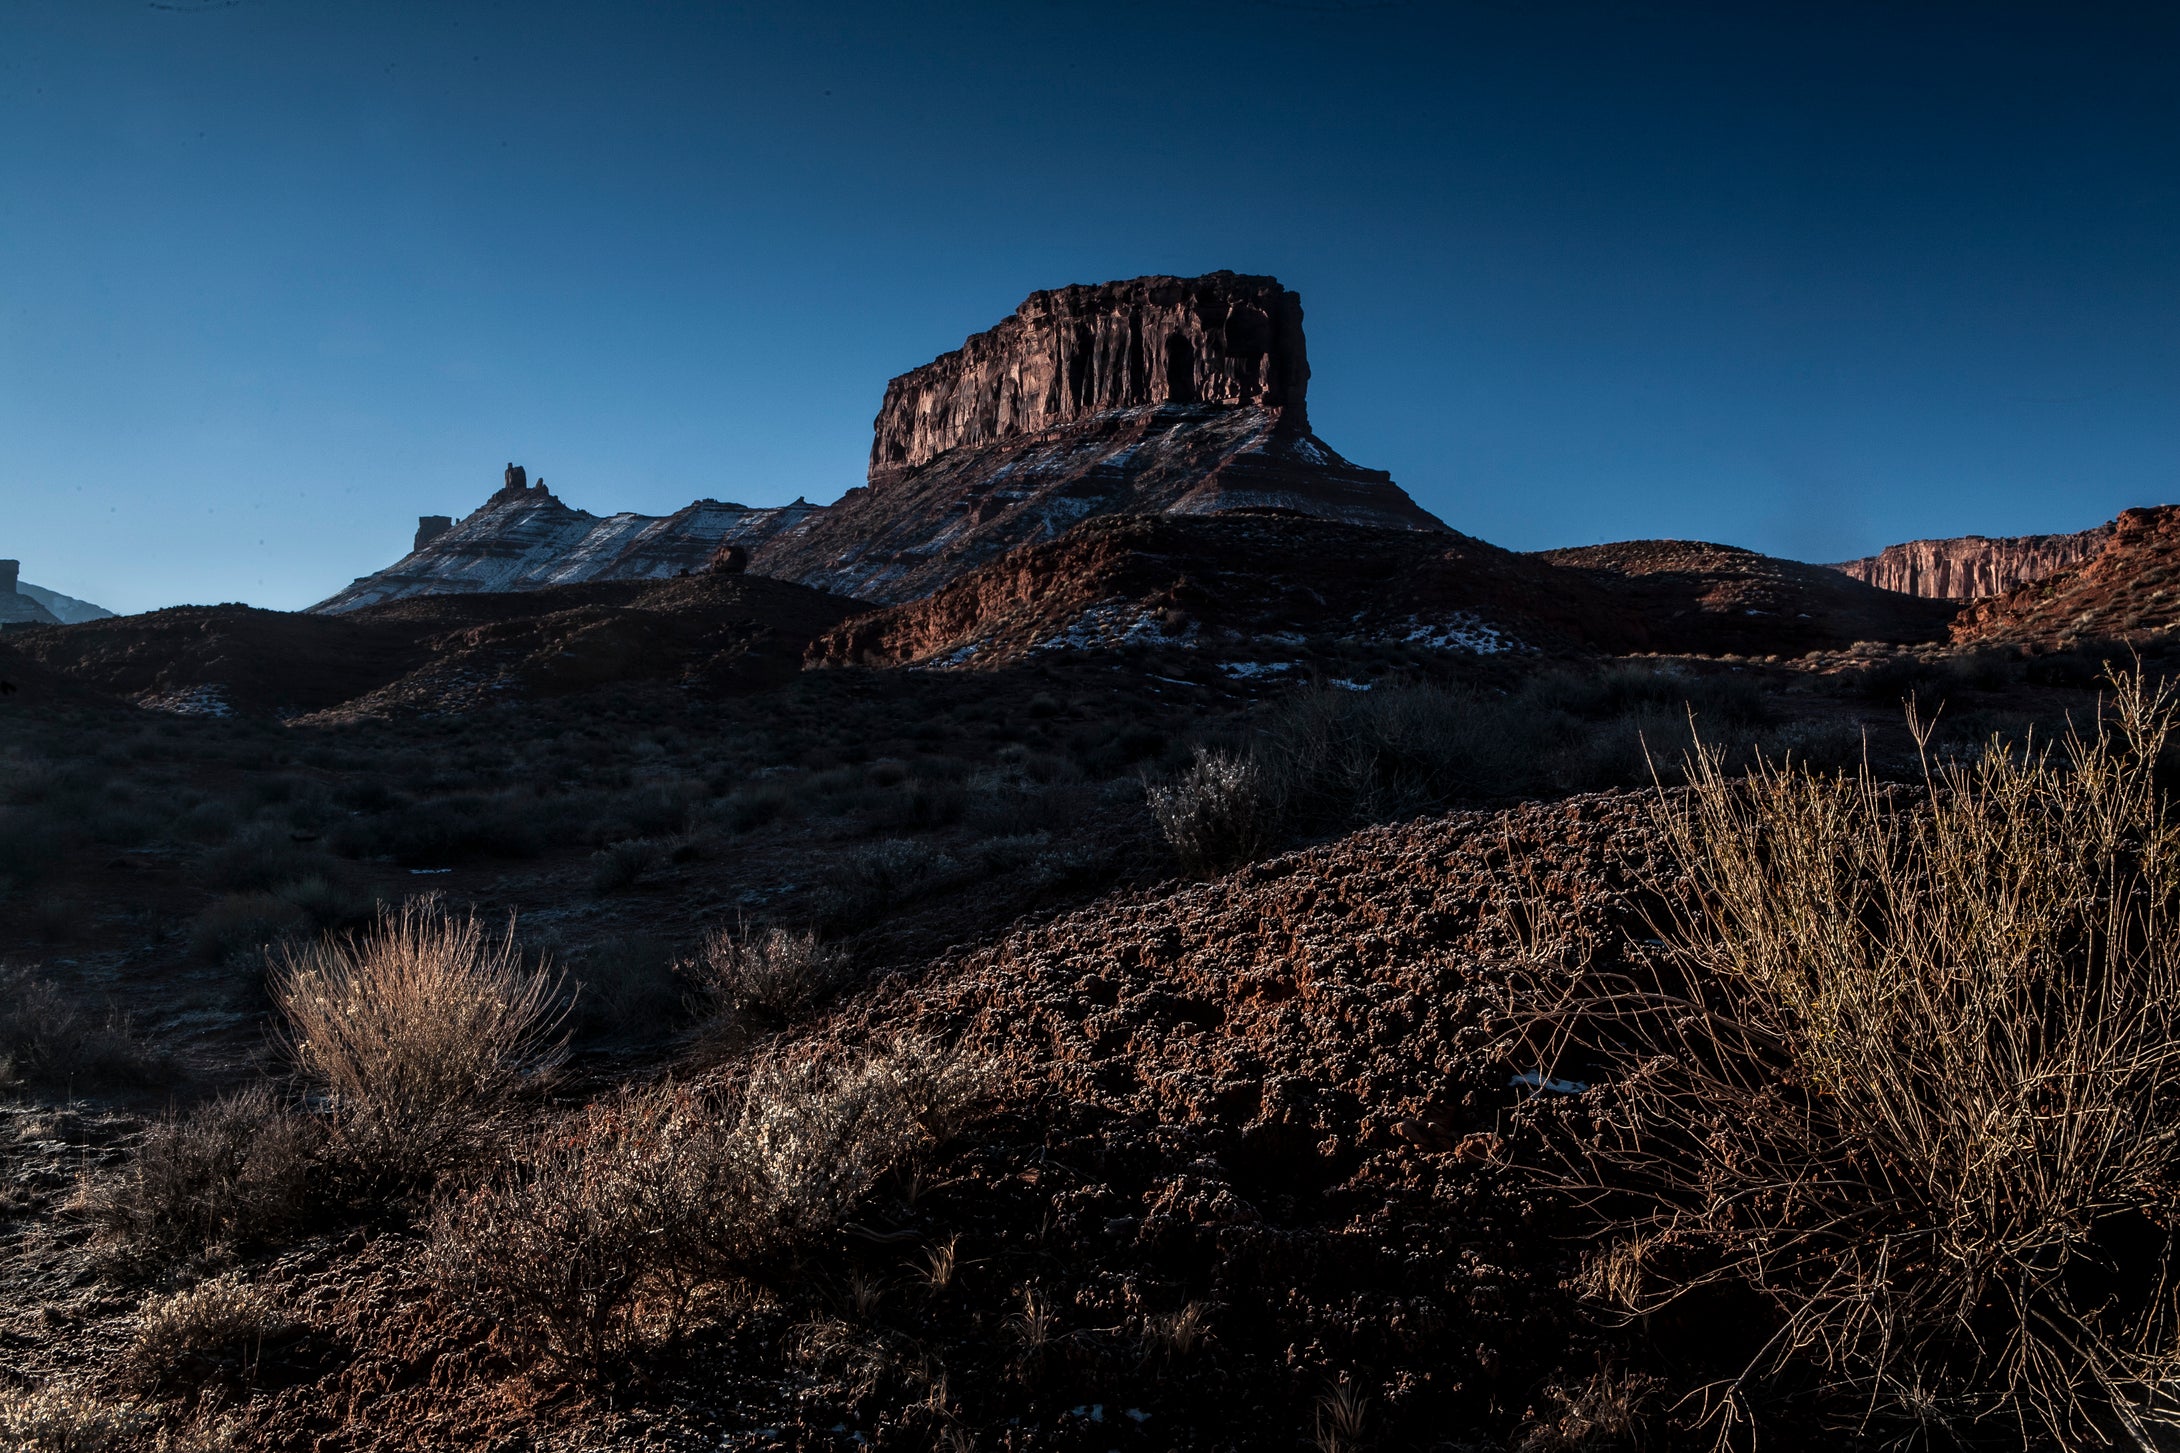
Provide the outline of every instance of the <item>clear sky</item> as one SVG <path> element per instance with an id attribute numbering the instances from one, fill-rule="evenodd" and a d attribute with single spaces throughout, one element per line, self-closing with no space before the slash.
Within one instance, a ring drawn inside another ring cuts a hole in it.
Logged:
<path id="1" fill-rule="evenodd" d="M 461 0 L 0 0 L 0 548 L 35 582 L 123 610 L 224 599 L 299 608 L 404 552 L 418 515 L 473 509 L 512 458 L 581 508 L 666 512 L 696 497 L 829 500 L 860 480 L 884 382 L 999 320 L 1031 289 L 1159 272 L 1272 272 L 1304 297 L 1318 434 L 1357 462 L 1383 468 L 1454 527 L 1518 549 L 1656 535 L 1709 538 L 1807 559 L 1838 559 L 1912 536 L 2071 530 L 2180 493 L 2180 8 L 2157 5 L 1476 0 L 1442 5 L 1296 0 L 963 4 L 465 3 Z"/>

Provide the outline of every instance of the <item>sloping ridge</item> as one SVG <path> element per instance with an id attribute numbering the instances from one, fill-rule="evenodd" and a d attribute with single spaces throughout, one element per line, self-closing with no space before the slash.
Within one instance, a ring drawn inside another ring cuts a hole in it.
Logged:
<path id="1" fill-rule="evenodd" d="M 812 644 L 812 662 L 978 667 L 1005 664 L 1042 651 L 1140 645 L 1184 647 L 1237 646 L 1315 636 L 1481 653 L 1509 650 L 1774 654 L 1840 647 L 1858 640 L 1941 640 L 1955 607 L 1879 592 L 1826 570 L 1721 546 L 1650 542 L 1540 555 L 1521 555 L 1451 531 L 1425 533 L 1337 524 L 1278 510 L 1213 516 L 1117 515 L 1087 521 L 1056 541 L 1020 547 L 925 597 L 848 620 Z"/>
<path id="2" fill-rule="evenodd" d="M 117 699 L 184 713 L 264 715 L 306 720 L 457 711 L 623 683 L 662 682 L 723 692 L 758 689 L 794 675 L 809 641 L 859 609 L 861 605 L 786 582 L 744 576 L 702 574 L 661 581 L 603 581 L 526 591 L 417 596 L 335 614 L 285 613 L 240 606 L 183 607 L 81 624 L 9 632 L 6 645 L 38 666 Z"/>
<path id="3" fill-rule="evenodd" d="M 1867 641 L 1899 644 L 1942 640 L 1959 607 L 1954 602 L 1918 598 L 1870 586 L 1830 568 L 1774 557 L 1737 547 L 1696 541 L 1640 540 L 1539 552 L 1533 558 L 1575 572 L 1618 581 L 1628 606 L 1657 638 L 1701 643 L 1671 648 L 1733 654 L 1791 654 Z"/>

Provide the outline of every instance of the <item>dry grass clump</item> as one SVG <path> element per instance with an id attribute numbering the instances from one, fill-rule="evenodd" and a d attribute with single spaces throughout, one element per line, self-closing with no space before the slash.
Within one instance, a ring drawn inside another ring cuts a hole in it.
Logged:
<path id="1" fill-rule="evenodd" d="M 694 981 L 708 1030 L 713 1035 L 735 1036 L 788 1023 L 827 1000 L 854 978 L 854 962 L 845 952 L 823 943 L 814 932 L 793 932 L 776 926 L 757 934 L 742 926 L 733 931 L 720 929 L 707 936 L 701 953 L 683 969 Z"/>
<path id="2" fill-rule="evenodd" d="M 112 1401 L 79 1387 L 49 1386 L 26 1392 L 0 1391 L 0 1445 L 13 1453 L 130 1453 L 147 1446 L 155 1422 L 146 1411 L 132 1403 Z"/>
<path id="3" fill-rule="evenodd" d="M 1516 1453 L 1594 1453 L 1598 1450 L 1639 1445 L 1646 1411 L 1659 1390 L 1657 1378 L 1602 1369 L 1571 1389 L 1552 1383 L 1541 1390 L 1538 1407 L 1514 1444 Z"/>
<path id="4" fill-rule="evenodd" d="M 946 1132 L 976 1084 L 958 1063 L 921 1045 L 832 1061 L 763 1059 L 725 1089 L 629 1091 L 561 1121 L 514 1151 L 496 1179 L 440 1209 L 431 1226 L 432 1261 L 443 1282 L 496 1315 L 503 1333 L 563 1373 L 612 1376 L 640 1352 L 673 1338 L 696 1305 L 788 1264 L 796 1251 L 835 1229 L 878 1177 Z"/>
<path id="5" fill-rule="evenodd" d="M 154 1297 L 142 1307 L 123 1371 L 129 1382 L 143 1389 L 159 1389 L 245 1375 L 255 1365 L 267 1339 L 287 1331 L 289 1320 L 262 1291 L 237 1281 L 222 1279 L 205 1282 L 170 1295 Z"/>
<path id="6" fill-rule="evenodd" d="M 313 1180 L 319 1168 L 324 1131 L 316 1122 L 281 1103 L 267 1087 L 255 1086 L 179 1115 L 153 1122 L 130 1165 L 116 1174 L 87 1184 L 78 1203 L 107 1241 L 131 1256 L 151 1259 L 180 1258 L 212 1250 L 240 1252 L 268 1241 L 305 1218 L 315 1198 Z"/>
<path id="7" fill-rule="evenodd" d="M 273 998 L 286 1020 L 286 1045 L 299 1069 L 328 1097 L 334 1141 L 354 1165 L 371 1176 L 413 1182 L 445 1169 L 486 1138 L 524 1083 L 557 1064 L 561 1047 L 555 1036 L 566 1012 L 551 974 L 526 968 L 511 934 L 489 936 L 474 916 L 456 917 L 426 898 L 381 913 L 371 930 L 283 953 L 272 983 Z"/>
<path id="8" fill-rule="evenodd" d="M 1197 747 L 1191 765 L 1169 781 L 1146 783 L 1146 798 L 1155 822 L 1187 871 L 1199 875 L 1215 874 L 1249 861 L 1270 848 L 1278 835 L 1281 807 L 1267 773 L 1254 756 Z"/>
<path id="9" fill-rule="evenodd" d="M 157 1058 L 130 1033 L 127 1022 L 116 1013 L 96 1013 L 52 982 L 20 968 L 0 964 L 0 1087 L 22 1084 L 59 1088 L 72 1085 L 137 1083 L 152 1078 L 158 1068 Z"/>
<path id="10" fill-rule="evenodd" d="M 1744 783 L 1727 780 L 1714 754 L 1691 764 L 1692 792 L 1662 816 L 1690 885 L 1656 978 L 1626 978 L 1572 1008 L 1616 1074 L 1585 1109 L 1597 1117 L 1576 1142 L 1575 1180 L 1634 1228 L 1598 1280 L 1627 1311 L 1645 1314 L 1716 1282 L 1750 1287 L 1774 1308 L 1775 1331 L 1709 1403 L 1728 1424 L 1748 1413 L 1750 1393 L 1791 1362 L 1813 1365 L 1830 1391 L 1850 1390 L 1855 1422 L 1893 1418 L 1958 1437 L 1987 1424 L 2063 1446 L 2167 1446 L 2180 1433 L 2174 1239 L 2180 1209 L 2180 829 L 2154 779 L 2180 700 L 2136 676 L 2118 681 L 2112 717 L 2053 752 L 1992 745 L 1972 764 L 1930 765 L 1926 793 L 1905 793 L 1857 775 L 1760 766 Z"/>

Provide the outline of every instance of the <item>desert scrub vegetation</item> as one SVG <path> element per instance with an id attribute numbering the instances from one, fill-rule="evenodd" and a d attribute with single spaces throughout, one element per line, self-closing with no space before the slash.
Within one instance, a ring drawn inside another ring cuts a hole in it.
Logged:
<path id="1" fill-rule="evenodd" d="M 733 1042 L 785 1025 L 825 1002 L 854 979 L 855 963 L 845 951 L 821 941 L 815 933 L 772 926 L 759 932 L 745 924 L 708 933 L 700 952 L 682 968 L 693 984 L 702 1037 L 715 1042 Z"/>
<path id="2" fill-rule="evenodd" d="M 134 1334 L 123 1360 L 122 1377 L 128 1383 L 146 1392 L 219 1381 L 242 1381 L 258 1362 L 268 1341 L 277 1341 L 290 1329 L 291 1321 L 265 1292 L 230 1277 L 201 1282 L 176 1292 L 151 1297 L 138 1312 Z"/>
<path id="3" fill-rule="evenodd" d="M 956 1117 L 978 1092 L 979 1076 L 965 1064 L 926 1045 L 907 1045 L 833 1058 L 760 1057 L 720 1085 L 629 1090 L 553 1122 L 511 1148 L 497 1174 L 466 1194 L 441 1203 L 430 1224 L 431 1264 L 441 1281 L 471 1304 L 490 1308 L 505 1336 L 554 1372 L 585 1378 L 618 1377 L 641 1352 L 672 1340 L 698 1310 L 783 1270 L 796 1253 L 834 1231 L 880 1176 L 951 1133 Z"/>
<path id="4" fill-rule="evenodd" d="M 162 1068 L 160 1058 L 131 1032 L 128 1021 L 116 1011 L 96 1012 L 59 985 L 24 968 L 0 964 L 0 1090 L 17 1085 L 63 1090 L 74 1086 L 142 1084 L 154 1079 Z"/>
<path id="5" fill-rule="evenodd" d="M 559 1027 L 567 1012 L 558 979 L 546 969 L 526 966 L 511 927 L 495 937 L 473 915 L 456 916 L 431 899 L 415 899 L 382 913 L 371 929 L 283 951 L 272 975 L 272 997 L 285 1021 L 285 1045 L 298 1070 L 325 1098 L 332 1142 L 348 1165 L 370 1178 L 410 1184 L 425 1182 L 489 1140 L 521 1089 L 560 1062 Z"/>
<path id="6" fill-rule="evenodd" d="M 0 1391 L 0 1445 L 16 1453 L 125 1453 L 150 1446 L 157 1421 L 136 1404 L 104 1398 L 85 1388 L 54 1385 L 30 1391 Z"/>
<path id="7" fill-rule="evenodd" d="M 1739 769 L 1764 750 L 1830 766 L 1851 760 L 1861 747 L 1859 733 L 1833 722 L 1777 722 L 1759 686 L 1737 677 L 1629 661 L 1595 671 L 1551 670 L 1503 692 L 1388 678 L 1365 690 L 1332 683 L 1294 691 L 1267 709 L 1239 743 L 1197 746 L 1190 764 L 1166 778 L 1145 777 L 1151 816 L 1186 870 L 1199 875 L 1224 871 L 1302 837 L 1475 804 L 1546 794 L 1644 786 L 1661 779 L 1676 782 L 1699 727 L 1724 744 L 1723 760 Z"/>
<path id="8" fill-rule="evenodd" d="M 1188 767 L 1168 780 L 1146 779 L 1146 798 L 1153 819 L 1186 871 L 1199 875 L 1215 874 L 1249 861 L 1270 848 L 1277 837 L 1283 806 L 1270 775 L 1254 755 L 1198 746 Z"/>
<path id="9" fill-rule="evenodd" d="M 124 1259 L 153 1262 L 242 1253 L 268 1243 L 305 1221 L 319 1199 L 314 1184 L 324 1146 L 324 1132 L 319 1122 L 285 1105 L 267 1085 L 256 1085 L 151 1123 L 133 1159 L 123 1169 L 85 1184 L 77 1203 L 106 1246 Z"/>
<path id="10" fill-rule="evenodd" d="M 1888 787 L 1871 774 L 1761 765 L 1736 781 L 1710 752 L 1695 757 L 1688 793 L 1661 805 L 1661 822 L 1687 880 L 1648 970 L 1587 976 L 1554 1013 L 1605 1070 L 1560 1131 L 1568 1182 L 1624 1231 L 1593 1266 L 1593 1292 L 1627 1316 L 1648 1315 L 1717 1287 L 1754 1292 L 1770 1320 L 1705 1404 L 1731 1426 L 1788 1383 L 1815 1378 L 1830 1409 L 1855 1430 L 1971 1441 L 1987 1434 L 2064 1446 L 2170 1446 L 2180 1427 L 2174 1231 L 2180 1224 L 2180 827 L 2155 779 L 2180 699 L 2136 676 L 2118 678 L 2108 714 L 2053 746 L 1991 744 L 1972 760 L 1931 761 L 1921 787 Z"/>

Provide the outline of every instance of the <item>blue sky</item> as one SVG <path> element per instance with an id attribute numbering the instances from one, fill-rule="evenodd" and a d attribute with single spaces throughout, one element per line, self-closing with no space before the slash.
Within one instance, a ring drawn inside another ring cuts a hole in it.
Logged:
<path id="1" fill-rule="evenodd" d="M 1351 3 L 1329 0 L 1007 5 L 411 4 L 401 0 L 4 0 L 0 42 L 0 554 L 22 557 L 25 578 L 123 610 L 224 599 L 298 608 L 400 555 L 420 514 L 473 509 L 513 458 L 585 509 L 665 512 L 695 497 L 829 500 L 860 481 L 883 383 L 998 320 L 1030 289 L 1159 272 L 1273 272 L 1304 296 L 1317 432 L 1461 529 L 1514 548 L 1681 535 L 1830 560 L 1917 535 L 2069 530 L 2180 492 L 2180 20 L 2151 5 Z"/>

